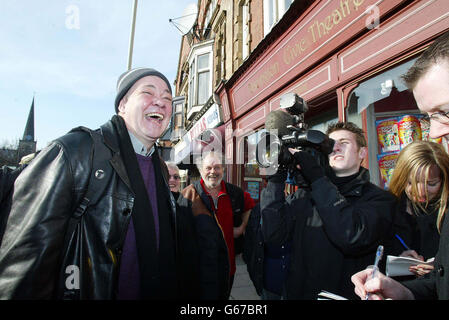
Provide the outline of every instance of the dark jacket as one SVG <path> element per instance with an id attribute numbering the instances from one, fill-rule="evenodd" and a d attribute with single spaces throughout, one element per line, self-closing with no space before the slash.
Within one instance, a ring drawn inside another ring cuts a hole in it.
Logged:
<path id="1" fill-rule="evenodd" d="M 264 279 L 264 242 L 261 227 L 260 203 L 257 203 L 252 210 L 248 220 L 248 223 L 245 230 L 244 246 L 243 250 L 242 257 L 247 266 L 247 270 L 250 278 L 255 288 L 258 295 L 261 296 L 263 291 Z"/>
<path id="2" fill-rule="evenodd" d="M 247 266 L 247 270 L 250 278 L 255 288 L 258 295 L 262 297 L 263 289 L 267 290 L 271 293 L 282 295 L 289 265 L 290 266 L 291 246 L 290 242 L 282 245 L 269 243 L 265 243 L 262 232 L 261 224 L 260 201 L 252 210 L 245 230 L 244 247 L 242 257 Z"/>
<path id="3" fill-rule="evenodd" d="M 430 299 L 449 300 L 449 220 L 445 216 L 441 230 L 439 246 L 435 259 L 434 266 L 434 270 L 430 273 L 422 277 L 420 277 L 414 280 L 404 282 L 402 283 L 412 291 L 416 299 L 422 300 L 423 299 Z"/>
<path id="4" fill-rule="evenodd" d="M 188 208 L 193 212 L 198 238 L 198 243 L 200 250 L 200 281 L 201 299 L 212 300 L 224 300 L 228 298 L 229 290 L 229 278 L 230 266 L 227 246 L 223 232 L 216 216 L 213 211 L 208 209 L 206 204 L 209 200 L 206 195 L 201 186 L 196 187 L 192 184 L 183 189 L 178 200 L 178 205 L 182 208 Z M 198 194 L 197 190 L 201 191 Z"/>
<path id="5" fill-rule="evenodd" d="M 24 168 L 26 166 L 19 166 L 18 168 L 14 169 L 10 168 L 6 166 L 4 166 L 0 168 L 0 202 L 1 204 L 4 200 L 10 193 L 14 184 L 15 180 Z"/>
<path id="6" fill-rule="evenodd" d="M 4 231 L 10 208 L 14 183 L 16 179 L 23 170 L 27 165 L 22 165 L 14 169 L 4 166 L 0 170 L 0 245 Z"/>
<path id="7" fill-rule="evenodd" d="M 397 212 L 394 219 L 394 233 L 401 237 L 407 245 L 410 248 L 414 250 L 426 260 L 435 256 L 438 250 L 438 246 L 440 237 L 437 227 L 437 218 L 438 214 L 437 209 L 430 213 L 418 212 L 412 215 L 406 211 L 407 197 L 403 196 L 400 200 Z M 399 255 L 406 249 L 397 238 L 393 238 L 393 245 L 391 255 Z"/>
<path id="8" fill-rule="evenodd" d="M 316 299 L 319 292 L 325 290 L 350 298 L 356 298 L 350 278 L 353 274 L 373 264 L 377 247 L 387 238 L 391 237 L 393 214 L 396 200 L 392 195 L 369 182 L 369 172 L 362 167 L 356 177 L 338 188 L 326 177 L 320 178 L 311 184 L 311 190 L 300 189 L 290 197 L 284 198 L 284 183 L 269 182 L 266 189 L 262 191 L 261 199 L 262 229 L 265 241 L 274 244 L 282 244 L 289 240 L 292 240 L 292 255 L 286 288 L 287 299 Z"/>
<path id="9" fill-rule="evenodd" d="M 132 213 L 135 197 L 130 187 L 127 172 L 120 154 L 117 131 L 111 120 L 101 127 L 105 145 L 110 149 L 111 155 L 109 162 L 111 167 L 105 168 L 106 190 L 96 205 L 88 207 L 77 226 L 76 247 L 68 247 L 67 230 L 75 209 L 79 203 L 87 188 L 91 170 L 91 161 L 90 157 L 93 146 L 92 140 L 86 132 L 71 132 L 53 142 L 39 154 L 18 178 L 15 186 L 13 202 L 0 253 L 0 299 L 43 299 L 68 297 L 69 290 L 76 282 L 71 277 L 77 275 L 72 266 L 66 265 L 68 261 L 79 261 L 79 299 L 114 299 L 116 295 L 121 253 L 123 244 Z M 180 230 L 174 225 L 173 230 L 181 238 L 185 233 L 190 234 L 189 230 Z M 176 245 L 178 267 L 185 261 L 179 255 L 179 244 Z M 188 221 L 189 217 L 182 216 L 176 225 L 188 225 L 184 218 Z M 159 204 L 172 213 L 172 206 L 169 202 Z M 178 269 L 183 270 L 197 270 L 195 266 Z M 191 259 L 185 263 L 196 263 L 195 259 Z M 164 168 L 155 168 L 164 172 Z"/>

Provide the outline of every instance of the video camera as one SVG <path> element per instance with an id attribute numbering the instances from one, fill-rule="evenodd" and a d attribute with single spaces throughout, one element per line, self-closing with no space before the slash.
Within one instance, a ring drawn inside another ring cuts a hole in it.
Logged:
<path id="1" fill-rule="evenodd" d="M 256 160 L 260 167 L 266 169 L 266 174 L 273 174 L 280 170 L 286 170 L 293 174 L 297 185 L 302 185 L 305 183 L 297 168 L 295 159 L 287 148 L 293 148 L 311 153 L 316 158 L 318 163 L 324 167 L 328 166 L 328 155 L 333 151 L 334 141 L 325 134 L 317 130 L 308 130 L 307 125 L 304 121 L 304 115 L 308 110 L 307 105 L 303 98 L 294 93 L 288 93 L 281 96 L 280 103 L 280 109 L 270 112 L 266 118 L 265 127 L 267 131 L 262 136 L 256 147 Z"/>

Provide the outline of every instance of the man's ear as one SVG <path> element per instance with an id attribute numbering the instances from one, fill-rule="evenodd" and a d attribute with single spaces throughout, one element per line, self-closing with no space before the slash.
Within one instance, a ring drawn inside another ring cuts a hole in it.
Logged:
<path id="1" fill-rule="evenodd" d="M 358 154 L 359 152 L 359 158 L 362 163 L 363 161 L 366 157 L 368 153 L 368 151 L 367 147 L 360 147 Z"/>
<path id="2" fill-rule="evenodd" d="M 118 108 L 119 113 L 124 113 L 126 108 L 127 97 L 126 95 L 120 100 Z"/>

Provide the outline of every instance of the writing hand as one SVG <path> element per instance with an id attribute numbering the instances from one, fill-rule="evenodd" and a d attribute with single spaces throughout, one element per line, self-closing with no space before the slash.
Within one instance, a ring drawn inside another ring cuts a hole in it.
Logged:
<path id="1" fill-rule="evenodd" d="M 424 261 L 424 257 L 420 255 L 414 250 L 405 250 L 399 255 L 402 257 L 409 257 L 414 258 L 419 260 Z"/>

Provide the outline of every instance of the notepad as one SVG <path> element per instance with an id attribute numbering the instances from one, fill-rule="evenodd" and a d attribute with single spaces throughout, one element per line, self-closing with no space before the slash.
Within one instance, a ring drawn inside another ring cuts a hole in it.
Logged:
<path id="1" fill-rule="evenodd" d="M 386 275 L 391 277 L 398 276 L 414 275 L 414 273 L 410 272 L 409 269 L 410 266 L 414 266 L 422 264 L 429 265 L 433 265 L 434 261 L 434 258 L 431 258 L 426 261 L 422 261 L 414 258 L 408 257 L 402 257 L 387 255 L 386 271 Z"/>
<path id="2" fill-rule="evenodd" d="M 348 299 L 343 297 L 329 292 L 324 290 L 322 290 L 318 295 L 317 300 L 348 300 Z"/>

